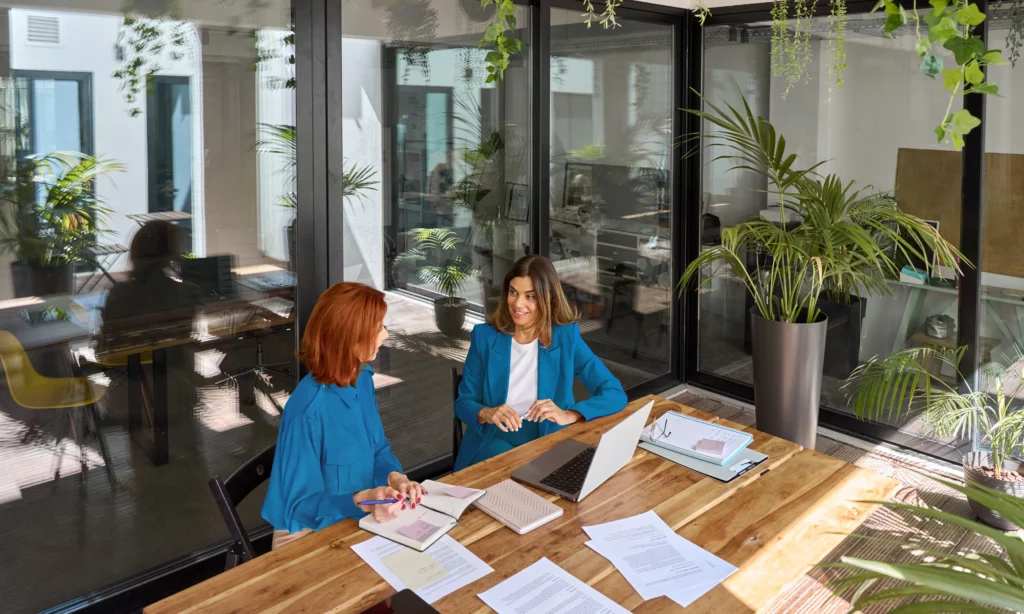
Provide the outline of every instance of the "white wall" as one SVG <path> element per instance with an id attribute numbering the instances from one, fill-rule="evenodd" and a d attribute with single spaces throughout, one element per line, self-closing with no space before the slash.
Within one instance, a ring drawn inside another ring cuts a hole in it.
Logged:
<path id="1" fill-rule="evenodd" d="M 90 73 L 92 78 L 93 140 L 96 155 L 120 162 L 125 165 L 125 172 L 116 174 L 98 184 L 97 195 L 112 212 L 107 219 L 107 227 L 111 232 L 101 238 L 101 242 L 127 244 L 138 225 L 124 216 L 148 211 L 147 131 L 144 98 L 139 106 L 144 112 L 135 117 L 129 117 L 122 93 L 118 90 L 121 82 L 111 75 L 121 66 L 114 53 L 121 17 L 75 13 L 57 13 L 12 9 L 10 13 L 11 65 L 12 70 L 34 70 Z M 202 143 L 202 114 L 197 112 L 201 94 L 201 68 L 197 54 L 188 54 L 178 62 L 168 56 L 159 60 L 162 75 L 186 76 L 192 78 L 193 143 Z M 60 19 L 61 39 L 60 45 L 42 45 L 27 41 L 27 17 L 31 14 L 45 14 Z M 203 192 L 194 188 L 192 203 L 194 215 L 201 216 L 203 209 Z M 202 186 L 203 167 L 199 157 L 193 165 L 193 181 Z M 189 28 L 194 48 L 198 48 L 198 39 L 193 28 Z M 114 270 L 125 268 L 127 259 L 121 258 Z"/>

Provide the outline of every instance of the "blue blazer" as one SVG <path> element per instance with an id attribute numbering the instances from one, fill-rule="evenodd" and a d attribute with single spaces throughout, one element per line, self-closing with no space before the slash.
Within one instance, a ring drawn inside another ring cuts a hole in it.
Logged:
<path id="1" fill-rule="evenodd" d="M 310 375 L 305 376 L 294 390 L 283 411 L 273 467 L 265 500 L 261 514 L 275 529 L 295 532 L 306 528 L 318 530 L 347 518 L 358 518 L 366 514 L 352 501 L 355 492 L 387 484 L 387 477 L 393 471 L 401 471 L 401 465 L 392 453 L 379 416 L 372 377 L 373 371 L 366 365 L 353 386 L 340 387 L 332 384 L 320 384 Z"/>
<path id="2" fill-rule="evenodd" d="M 549 347 L 538 349 L 538 399 L 550 399 L 561 409 L 578 411 L 587 421 L 615 413 L 623 409 L 627 402 L 627 397 L 620 383 L 581 338 L 578 323 L 552 327 L 552 339 Z M 467 427 L 455 464 L 456 471 L 470 465 L 485 440 L 499 432 L 497 425 L 477 423 L 477 415 L 482 408 L 498 406 L 506 402 L 510 378 L 512 336 L 499 331 L 485 322 L 474 327 L 455 406 L 455 414 Z M 574 377 L 578 377 L 592 396 L 577 404 L 572 393 Z M 540 435 L 544 436 L 564 427 L 543 420 L 538 425 Z"/>

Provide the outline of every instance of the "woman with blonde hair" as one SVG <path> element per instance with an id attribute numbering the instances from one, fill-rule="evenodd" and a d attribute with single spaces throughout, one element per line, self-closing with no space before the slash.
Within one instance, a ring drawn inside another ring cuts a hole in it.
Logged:
<path id="1" fill-rule="evenodd" d="M 474 328 L 455 407 L 455 414 L 467 427 L 455 464 L 456 471 L 578 422 L 593 419 L 620 411 L 628 400 L 620 383 L 581 338 L 577 315 L 565 299 L 556 271 L 548 259 L 531 254 L 516 262 L 502 281 L 502 299 L 495 312 Z M 577 376 L 592 396 L 577 403 L 572 394 L 573 382 Z"/>

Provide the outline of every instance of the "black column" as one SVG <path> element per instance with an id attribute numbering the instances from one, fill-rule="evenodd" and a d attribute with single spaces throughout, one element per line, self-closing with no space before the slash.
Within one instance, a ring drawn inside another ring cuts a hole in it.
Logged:
<path id="1" fill-rule="evenodd" d="M 530 54 L 532 80 L 531 85 L 532 141 L 531 205 L 533 209 L 531 233 L 531 253 L 548 256 L 550 232 L 549 216 L 550 154 L 550 66 L 551 6 L 549 0 L 538 0 L 532 4 Z"/>

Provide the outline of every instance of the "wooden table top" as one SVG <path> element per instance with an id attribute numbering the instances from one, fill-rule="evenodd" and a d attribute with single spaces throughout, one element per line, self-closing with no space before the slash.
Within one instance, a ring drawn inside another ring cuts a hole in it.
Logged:
<path id="1" fill-rule="evenodd" d="M 638 449 L 630 463 L 579 504 L 535 490 L 564 509 L 563 516 L 521 537 L 477 509 L 469 508 L 450 535 L 491 566 L 495 571 L 432 604 L 440 612 L 486 612 L 490 609 L 476 596 L 545 557 L 635 613 L 684 611 L 664 596 L 645 603 L 610 562 L 582 544 L 588 539 L 581 528 L 654 510 L 677 533 L 739 567 L 735 574 L 686 609 L 686 613 L 754 612 L 763 608 L 856 529 L 875 507 L 855 501 L 887 499 L 899 485 L 893 480 L 798 445 L 657 397 L 648 397 L 630 403 L 625 412 L 635 411 L 648 400 L 656 399 L 652 419 L 671 409 L 752 432 L 752 447 L 770 456 L 760 467 L 727 485 Z M 148 614 L 192 612 L 359 612 L 394 593 L 393 589 L 352 551 L 350 547 L 371 537 L 349 519 L 298 540 L 146 608 Z M 570 437 L 592 444 L 624 416 L 620 414 L 568 428 L 471 467 L 440 481 L 483 489 L 509 477 L 512 471 L 555 443 Z"/>

